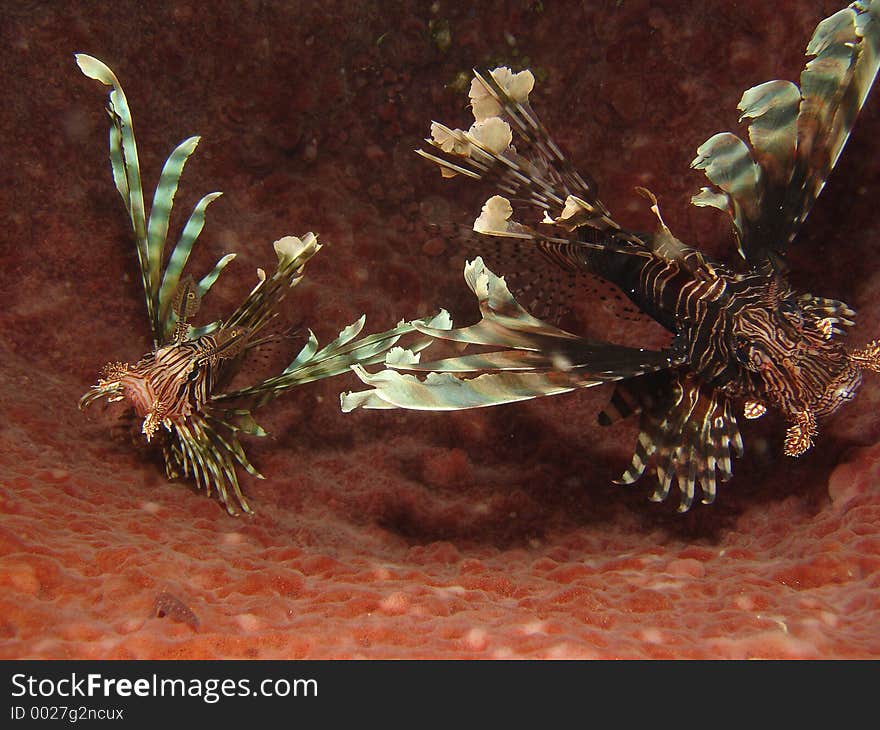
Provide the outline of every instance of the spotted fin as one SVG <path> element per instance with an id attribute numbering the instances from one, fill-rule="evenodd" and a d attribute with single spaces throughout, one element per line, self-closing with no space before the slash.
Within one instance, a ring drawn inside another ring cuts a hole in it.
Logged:
<path id="1" fill-rule="evenodd" d="M 715 207 L 728 213 L 733 222 L 739 251 L 745 261 L 754 267 L 785 251 L 810 211 L 840 155 L 880 67 L 880 0 L 860 0 L 820 22 L 806 48 L 809 59 L 800 77 L 800 87 L 788 81 L 770 81 L 745 91 L 739 105 L 743 120 L 748 118 L 751 147 L 730 132 L 716 135 L 699 147 L 692 167 L 703 170 L 713 187 L 705 187 L 691 200 L 695 205 Z"/>
<path id="2" fill-rule="evenodd" d="M 534 316 L 558 326 L 563 319 L 572 312 L 573 291 L 595 286 L 595 281 L 577 263 L 573 244 L 548 246 L 545 252 L 543 242 L 497 237 L 488 237 L 475 233 L 471 227 L 442 223 L 432 225 L 432 233 L 446 242 L 448 250 L 459 250 L 467 260 L 480 256 L 488 267 L 503 277 L 512 295 Z"/>
<path id="3" fill-rule="evenodd" d="M 172 306 L 174 326 L 174 342 L 179 343 L 186 339 L 189 329 L 189 321 L 198 311 L 202 300 L 198 293 L 196 285 L 191 275 L 187 275 L 179 283 L 174 297 Z"/>

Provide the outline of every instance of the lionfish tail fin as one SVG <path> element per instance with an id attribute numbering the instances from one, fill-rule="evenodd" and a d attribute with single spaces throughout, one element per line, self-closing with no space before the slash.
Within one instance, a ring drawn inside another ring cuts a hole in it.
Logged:
<path id="1" fill-rule="evenodd" d="M 712 185 L 704 188 L 691 200 L 695 205 L 715 207 L 726 212 L 733 221 L 739 252 L 748 263 L 756 265 L 774 253 L 783 253 L 807 216 L 838 159 L 880 68 L 880 0 L 859 0 L 818 24 L 805 52 L 810 59 L 800 75 L 800 85 L 778 79 L 746 90 L 738 106 L 742 119 L 749 119 L 748 131 L 751 148 L 737 136 L 727 132 L 715 135 L 698 148 L 692 167 L 703 170 Z"/>
<path id="2" fill-rule="evenodd" d="M 370 390 L 345 393 L 341 396 L 342 411 L 348 412 L 356 408 L 400 408 L 420 410 L 459 410 L 503 404 L 567 392 L 663 369 L 671 364 L 667 353 L 630 348 L 584 339 L 531 316 L 512 297 L 503 279 L 498 277 L 478 258 L 466 264 L 465 279 L 479 301 L 482 319 L 474 325 L 457 329 L 432 327 L 423 323 L 415 323 L 416 329 L 433 339 L 486 347 L 491 350 L 421 363 L 419 353 L 401 348 L 392 349 L 386 358 L 388 369 L 373 374 L 358 365 L 353 369 Z M 400 373 L 401 369 L 418 372 L 424 377 Z"/>

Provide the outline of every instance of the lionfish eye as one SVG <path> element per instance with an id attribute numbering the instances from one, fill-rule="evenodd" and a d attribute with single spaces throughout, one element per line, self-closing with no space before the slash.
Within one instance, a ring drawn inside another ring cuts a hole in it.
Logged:
<path id="1" fill-rule="evenodd" d="M 734 352 L 736 359 L 742 364 L 747 366 L 751 364 L 751 349 L 752 349 L 748 340 L 742 337 L 737 337 Z"/>
<path id="2" fill-rule="evenodd" d="M 734 354 L 737 360 L 748 369 L 756 372 L 761 370 L 767 365 L 768 361 L 765 348 L 759 342 L 751 341 L 741 336 L 736 339 Z"/>

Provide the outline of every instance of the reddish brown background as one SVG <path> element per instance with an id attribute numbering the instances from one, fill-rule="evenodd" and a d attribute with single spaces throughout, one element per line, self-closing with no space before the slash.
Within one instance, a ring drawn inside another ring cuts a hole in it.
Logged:
<path id="1" fill-rule="evenodd" d="M 371 331 L 448 305 L 461 323 L 476 316 L 461 276 L 464 252 L 425 223 L 473 221 L 486 191 L 448 182 L 412 153 L 433 119 L 467 125 L 466 95 L 447 87 L 470 67 L 529 63 L 543 79 L 532 100 L 576 164 L 601 180 L 604 202 L 633 229 L 651 225 L 648 208 L 632 187 L 644 184 L 660 196 L 666 220 L 681 239 L 723 253 L 730 242 L 720 217 L 686 203 L 703 179 L 687 167 L 700 141 L 736 123 L 736 104 L 743 89 L 776 76 L 796 79 L 811 30 L 837 3 L 688 1 L 427 3 L 403 0 L 379 3 L 5 3 L 0 24 L 4 102 L 0 107 L 2 233 L 0 237 L 0 400 L 0 657 L 880 657 L 880 531 L 878 379 L 869 378 L 857 402 L 825 425 L 816 451 L 797 461 L 781 457 L 781 422 L 745 426 L 747 454 L 715 504 L 683 516 L 646 500 L 649 484 L 622 490 L 609 484 L 627 463 L 635 434 L 631 423 L 601 431 L 594 418 L 609 396 L 606 389 L 459 415 L 338 411 L 338 391 L 358 386 L 352 375 L 302 388 L 274 404 L 260 419 L 272 437 L 247 445 L 266 482 L 244 481 L 257 515 L 236 520 L 187 485 L 167 483 L 156 459 L 133 448 L 101 408 L 83 416 L 75 404 L 105 361 L 137 359 L 148 346 L 148 331 L 126 219 L 109 174 L 104 88 L 79 74 L 72 57 L 78 50 L 100 57 L 120 75 L 133 110 L 146 185 L 151 191 L 165 154 L 188 134 L 204 137 L 182 180 L 179 217 L 205 192 L 220 189 L 193 265 L 200 272 L 230 249 L 240 254 L 211 294 L 206 317 L 230 307 L 253 283 L 253 268 L 271 263 L 273 239 L 314 229 L 326 245 L 287 304 L 289 324 L 312 327 L 323 342 L 364 311 Z M 860 345 L 880 332 L 877 290 L 880 100 L 874 95 L 792 261 L 798 286 L 847 300 L 861 311 L 853 339 Z M 584 292 L 577 303 L 575 325 L 652 345 L 657 331 L 608 315 L 615 307 Z M 449 47 L 438 41 L 444 21 L 452 32 Z"/>

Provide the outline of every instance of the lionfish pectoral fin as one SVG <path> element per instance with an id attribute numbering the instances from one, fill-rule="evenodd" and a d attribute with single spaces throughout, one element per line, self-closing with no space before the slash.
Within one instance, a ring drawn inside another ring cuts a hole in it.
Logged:
<path id="1" fill-rule="evenodd" d="M 280 302 L 284 299 L 288 290 L 294 288 L 302 279 L 306 265 L 322 247 L 315 233 L 309 232 L 301 237 L 286 236 L 274 242 L 273 245 L 278 261 L 276 269 L 269 277 L 262 271 L 258 283 L 241 304 L 224 322 L 224 327 L 239 327 L 248 329 L 252 335 L 259 331 L 274 315 Z"/>
<path id="2" fill-rule="evenodd" d="M 490 352 L 448 358 L 422 363 L 418 354 L 397 348 L 389 353 L 386 362 L 390 369 L 372 374 L 360 367 L 355 368 L 356 373 L 372 390 L 342 394 L 341 405 L 345 412 L 358 408 L 404 408 L 422 410 L 457 410 L 495 405 L 562 393 L 669 368 L 669 356 L 663 352 L 645 350 L 586 340 L 533 317 L 512 298 L 503 279 L 498 277 L 478 258 L 465 266 L 465 279 L 477 297 L 483 317 L 477 324 L 457 329 L 439 329 L 418 325 L 419 331 L 435 339 L 496 348 Z M 403 373 L 401 369 L 427 373 L 423 379 Z M 458 373 L 474 374 L 476 377 L 460 377 Z"/>
<path id="3" fill-rule="evenodd" d="M 701 387 L 693 377 L 671 370 L 647 375 L 618 385 L 632 399 L 639 403 L 640 416 L 640 432 L 630 465 L 614 483 L 633 484 L 650 469 L 657 476 L 657 486 L 650 497 L 653 501 L 666 501 L 674 485 L 680 493 L 678 512 L 686 512 L 692 506 L 698 487 L 704 504 L 712 503 L 716 496 L 718 480 L 727 481 L 732 477 L 731 453 L 739 456 L 742 452 L 742 440 L 731 403 L 722 392 Z"/>
<path id="4" fill-rule="evenodd" d="M 418 333 L 420 327 L 441 330 L 451 328 L 451 319 L 445 310 L 441 310 L 438 314 L 432 317 L 412 322 L 402 321 L 395 327 L 386 331 L 360 337 L 366 318 L 363 316 L 342 330 L 335 340 L 319 349 L 318 340 L 310 330 L 308 340 L 296 357 L 280 374 L 239 390 L 220 394 L 213 398 L 215 402 L 238 400 L 250 401 L 252 409 L 262 405 L 294 387 L 349 372 L 355 368 L 382 362 L 390 352 L 401 349 L 394 347 L 402 336 Z M 410 345 L 413 356 L 430 344 L 431 338 L 423 337 Z"/>
<path id="5" fill-rule="evenodd" d="M 188 420 L 171 423 L 169 444 L 164 449 L 167 472 L 194 478 L 197 488 L 203 489 L 209 497 L 215 490 L 219 499 L 230 515 L 238 515 L 239 509 L 246 513 L 253 513 L 242 491 L 236 472 L 236 464 L 240 465 L 253 476 L 262 478 L 247 458 L 237 438 L 236 427 L 220 417 L 207 413 L 198 413 Z"/>
<path id="6" fill-rule="evenodd" d="M 108 66 L 94 57 L 81 53 L 75 55 L 78 66 L 85 75 L 110 87 L 108 110 L 111 119 L 110 154 L 113 179 L 129 215 L 141 272 L 148 315 L 156 346 L 168 344 L 169 338 L 179 336 L 179 330 L 171 327 L 170 317 L 171 311 L 170 302 L 191 250 L 204 225 L 206 207 L 221 194 L 209 193 L 197 203 L 183 228 L 174 250 L 163 266 L 171 212 L 184 167 L 200 141 L 198 136 L 189 137 L 175 147 L 164 163 L 148 215 L 145 203 L 139 160 L 129 105 L 119 80 Z"/>

